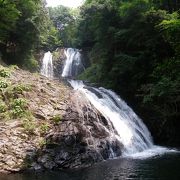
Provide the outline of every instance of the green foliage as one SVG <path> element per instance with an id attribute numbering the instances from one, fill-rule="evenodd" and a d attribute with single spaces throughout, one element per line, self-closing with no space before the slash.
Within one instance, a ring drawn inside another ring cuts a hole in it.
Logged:
<path id="1" fill-rule="evenodd" d="M 79 77 L 112 89 L 116 91 L 138 110 L 140 115 L 144 116 L 152 130 L 154 127 L 154 122 L 158 119 L 157 126 L 165 126 L 160 128 L 166 134 L 170 137 L 178 136 L 173 139 L 179 139 L 178 132 L 179 125 L 178 121 L 180 114 L 180 90 L 179 92 L 180 76 L 179 70 L 180 68 L 180 17 L 178 9 L 179 5 L 176 1 L 133 0 L 124 0 L 120 1 L 114 0 L 86 0 L 81 9 L 78 25 L 77 42 L 76 46 L 82 48 L 90 50 L 88 55 L 91 65 Z M 169 127 L 176 130 L 169 134 Z M 161 131 L 158 135 L 157 136 L 161 136 Z"/>
<path id="2" fill-rule="evenodd" d="M 6 104 L 2 101 L 0 103 L 0 113 L 5 113 L 7 109 L 7 108 Z"/>
<path id="3" fill-rule="evenodd" d="M 26 99 L 20 98 L 16 99 L 15 98 L 13 102 L 12 103 L 12 107 L 17 107 L 17 106 L 22 108 L 23 109 L 26 107 L 27 103 Z"/>
<path id="4" fill-rule="evenodd" d="M 16 65 L 11 65 L 10 64 L 9 69 L 14 70 L 18 70 L 20 68 Z"/>
<path id="5" fill-rule="evenodd" d="M 31 85 L 27 84 L 13 84 L 15 85 L 10 85 L 3 91 L 4 95 L 5 96 L 7 101 L 11 101 L 11 99 L 15 99 L 21 94 L 23 94 L 23 92 L 27 92 L 32 90 L 32 89 Z"/>
<path id="6" fill-rule="evenodd" d="M 4 89 L 8 87 L 8 82 L 6 80 L 2 80 L 1 78 L 0 83 L 0 89 Z"/>
<path id="7" fill-rule="evenodd" d="M 27 58 L 24 64 L 23 65 L 24 68 L 32 72 L 37 72 L 38 68 L 39 67 L 38 62 L 34 57 L 32 54 L 28 56 L 27 57 Z"/>
<path id="8" fill-rule="evenodd" d="M 53 22 L 56 28 L 56 30 L 54 29 L 52 29 L 56 35 L 56 39 L 54 39 L 50 37 L 49 41 L 54 40 L 60 45 L 69 46 L 73 46 L 77 40 L 75 36 L 76 36 L 77 27 L 79 12 L 78 8 L 74 10 L 67 7 L 61 6 L 59 6 L 54 8 L 50 7 L 49 8 L 49 12 L 50 18 Z M 62 41 L 62 42 L 58 40 L 59 39 L 63 40 Z M 54 34 L 53 37 L 55 37 Z M 58 39 L 57 37 L 58 34 Z"/>
<path id="9" fill-rule="evenodd" d="M 10 77 L 10 73 L 9 70 L 4 69 L 0 69 L 0 77 L 5 77 L 3 78 Z"/>
<path id="10" fill-rule="evenodd" d="M 32 88 L 31 85 L 25 84 L 17 84 L 19 85 L 14 85 L 12 90 L 13 92 L 13 93 L 17 94 L 21 94 L 25 91 L 31 91 Z"/>
<path id="11" fill-rule="evenodd" d="M 42 146 L 46 145 L 46 141 L 43 137 L 43 139 L 40 139 L 39 143 L 40 147 L 44 147 Z"/>
<path id="12" fill-rule="evenodd" d="M 58 30 L 51 24 L 48 28 L 48 35 L 47 37 L 43 37 L 42 44 L 42 48 L 53 51 L 53 50 L 59 46 L 62 46 L 62 43 L 59 37 L 58 36 Z"/>
<path id="13" fill-rule="evenodd" d="M 14 28 L 17 21 L 20 15 L 20 11 L 17 8 L 16 4 L 11 0 L 0 0 L 0 15 L 1 13 L 0 18 L 0 43 L 5 43 L 5 41 L 9 36 L 9 34 L 13 28 Z"/>
<path id="14" fill-rule="evenodd" d="M 41 134 L 43 134 L 47 133 L 50 127 L 48 123 L 43 123 L 42 125 L 41 123 L 40 130 Z"/>
<path id="15" fill-rule="evenodd" d="M 176 12 L 172 14 L 170 19 L 166 20 L 164 20 L 159 24 L 158 28 L 160 28 L 163 34 L 164 39 L 170 43 L 173 47 L 173 48 L 177 54 L 178 55 L 179 55 L 180 49 L 180 15 Z"/>
<path id="16" fill-rule="evenodd" d="M 27 104 L 27 100 L 22 98 L 17 98 L 19 99 L 14 99 L 10 106 L 11 106 L 11 113 L 13 118 L 17 118 L 20 117 L 20 118 L 26 115 Z"/>
<path id="17" fill-rule="evenodd" d="M 0 0 L 0 10 L 1 14 L 0 19 L 0 50 L 3 56 L 2 59 L 6 61 L 6 63 L 11 64 L 17 64 L 27 68 L 33 71 L 37 70 L 37 65 L 38 65 L 33 56 L 33 54 L 36 54 L 40 48 L 48 49 L 52 49 L 62 44 L 60 40 L 59 41 L 57 34 L 57 30 L 53 26 L 50 20 L 47 8 L 45 6 L 45 2 L 42 0 L 30 0 L 26 1 L 22 0 L 15 1 L 7 0 Z"/>
<path id="18" fill-rule="evenodd" d="M 95 82 L 100 81 L 101 77 L 99 72 L 101 71 L 100 67 L 101 69 L 100 65 L 94 64 L 91 65 L 91 66 L 86 69 L 86 71 L 85 71 L 81 74 L 78 76 L 78 79 L 84 80 L 88 80 L 90 82 Z"/>
<path id="19" fill-rule="evenodd" d="M 56 124 L 57 124 L 62 120 L 62 116 L 60 115 L 55 115 L 52 119 L 52 121 Z"/>
<path id="20" fill-rule="evenodd" d="M 2 68 L 1 66 L 0 71 L 0 77 L 1 75 L 0 82 L 0 119 L 3 120 L 8 120 L 11 118 L 15 118 L 30 117 L 30 115 L 27 109 L 27 103 L 26 99 L 22 98 L 18 98 L 21 93 L 22 95 L 24 91 L 29 91 L 31 90 L 31 86 L 30 85 L 20 84 L 16 85 L 12 85 L 11 82 L 7 81 L 7 78 L 10 77 L 10 73 L 12 69 L 13 68 Z"/>
<path id="21" fill-rule="evenodd" d="M 131 16 L 131 19 L 135 14 L 135 16 L 139 13 L 143 13 L 150 9 L 151 5 L 150 3 L 149 5 L 149 0 L 134 0 L 133 2 L 129 1 L 123 2 L 120 7 L 119 10 L 120 16 L 124 18 L 130 16 Z"/>
<path id="22" fill-rule="evenodd" d="M 23 123 L 24 131 L 29 134 L 34 134 L 36 129 L 36 125 L 35 121 L 28 118 L 27 119 L 23 119 Z"/>

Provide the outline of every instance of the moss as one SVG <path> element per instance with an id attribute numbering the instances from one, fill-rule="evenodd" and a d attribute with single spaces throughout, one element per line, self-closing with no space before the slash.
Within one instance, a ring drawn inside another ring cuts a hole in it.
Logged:
<path id="1" fill-rule="evenodd" d="M 55 115 L 52 119 L 52 121 L 56 124 L 57 124 L 62 120 L 62 116 L 60 115 Z"/>

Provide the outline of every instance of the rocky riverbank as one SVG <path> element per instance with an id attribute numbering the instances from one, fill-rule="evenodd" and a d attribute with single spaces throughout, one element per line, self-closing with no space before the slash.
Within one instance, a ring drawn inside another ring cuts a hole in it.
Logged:
<path id="1" fill-rule="evenodd" d="M 0 70 L 1 79 L 0 84 L 1 93 L 0 114 L 0 172 L 16 172 L 29 169 L 33 170 L 56 169 L 86 167 L 113 156 L 112 149 L 116 152 L 116 155 L 121 155 L 122 144 L 120 144 L 112 134 L 117 134 L 115 133 L 111 123 L 104 119 L 81 94 L 71 89 L 67 84 L 57 80 L 50 80 L 38 74 L 31 74 L 30 72 L 24 71 L 16 67 L 12 68 L 7 68 L 1 67 Z"/>

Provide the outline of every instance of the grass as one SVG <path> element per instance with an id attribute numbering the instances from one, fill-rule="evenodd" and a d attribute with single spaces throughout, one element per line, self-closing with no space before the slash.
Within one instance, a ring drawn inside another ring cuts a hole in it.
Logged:
<path id="1" fill-rule="evenodd" d="M 32 134 L 34 134 L 37 127 L 36 128 L 36 123 L 34 119 L 26 118 L 25 118 L 21 121 L 23 122 L 23 126 L 25 133 Z"/>
<path id="2" fill-rule="evenodd" d="M 49 123 L 44 123 L 40 125 L 40 133 L 42 134 L 46 134 L 48 132 L 49 128 L 50 128 Z"/>

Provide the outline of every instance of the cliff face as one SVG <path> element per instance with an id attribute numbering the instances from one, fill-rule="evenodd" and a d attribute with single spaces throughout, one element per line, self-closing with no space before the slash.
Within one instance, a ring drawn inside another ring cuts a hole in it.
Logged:
<path id="1" fill-rule="evenodd" d="M 59 49 L 55 49 L 57 50 L 53 52 L 53 58 L 54 72 L 54 76 L 57 78 L 61 78 L 61 76 L 63 69 L 66 58 L 64 53 L 64 49 L 62 48 L 57 48 Z"/>
<path id="2" fill-rule="evenodd" d="M 112 149 L 116 151 L 116 155 L 121 155 L 122 144 L 117 141 L 112 134 L 116 134 L 111 123 L 105 120 L 80 93 L 74 91 L 64 83 L 56 80 L 49 80 L 46 78 L 37 74 L 33 74 L 16 68 L 12 69 L 1 67 L 0 72 L 4 72 L 9 71 L 9 76 L 1 76 L 0 87 L 1 91 L 0 114 L 0 172 L 14 172 L 29 169 L 35 170 L 48 169 L 73 168 L 86 167 L 91 165 L 96 162 L 106 159 L 113 156 Z M 4 87 L 2 82 L 8 82 Z"/>

